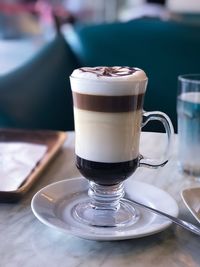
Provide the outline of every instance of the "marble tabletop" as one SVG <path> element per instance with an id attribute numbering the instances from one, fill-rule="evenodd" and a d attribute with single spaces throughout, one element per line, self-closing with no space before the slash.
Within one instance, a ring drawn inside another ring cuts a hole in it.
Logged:
<path id="1" fill-rule="evenodd" d="M 31 210 L 31 199 L 36 192 L 43 187 L 53 182 L 79 176 L 79 173 L 74 164 L 74 133 L 70 132 L 64 146 L 57 156 L 40 177 L 39 181 L 31 190 L 19 203 L 13 204 L 0 204 L 0 267 L 19 267 L 17 266 L 35 267 L 46 266 L 50 267 L 69 266 L 73 267 L 77 266 L 86 267 L 123 267 L 127 266 L 142 267 L 156 267 L 195 267 L 200 266 L 200 238 L 189 232 L 177 226 L 173 225 L 160 233 L 146 237 L 130 240 L 106 242 L 86 240 L 62 233 L 46 226 L 36 219 Z M 180 211 L 179 216 L 192 222 L 197 223 L 184 205 L 181 199 L 180 193 L 183 188 L 199 184 L 190 177 L 187 177 L 178 172 L 176 150 L 177 152 L 177 135 L 176 138 L 171 159 L 169 163 L 164 167 L 158 170 L 143 168 L 138 168 L 134 175 L 130 179 L 134 179 L 148 183 L 163 189 L 169 193 L 177 201 Z M 165 134 L 143 133 L 141 139 L 141 153 L 159 158 L 165 145 Z"/>

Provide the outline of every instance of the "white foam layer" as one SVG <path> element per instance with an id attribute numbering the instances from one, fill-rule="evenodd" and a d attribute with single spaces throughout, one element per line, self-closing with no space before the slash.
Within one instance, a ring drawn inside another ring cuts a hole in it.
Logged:
<path id="1" fill-rule="evenodd" d="M 185 92 L 187 93 L 182 93 L 179 97 L 179 99 L 184 101 L 193 103 L 200 104 L 200 92 Z"/>
<path id="2" fill-rule="evenodd" d="M 129 161 L 138 157 L 139 151 L 139 143 L 141 120 L 141 109 L 133 112 L 119 113 L 113 113 L 93 112 L 74 108 L 75 123 L 76 141 L 76 154 L 80 157 L 89 160 L 93 161 L 109 163 Z"/>
<path id="3" fill-rule="evenodd" d="M 73 71 L 73 72 L 70 78 L 71 85 L 72 91 L 79 93 L 85 94 L 98 95 L 126 95 L 136 95 L 145 93 L 148 79 L 147 79 L 146 75 L 143 70 L 137 69 L 139 70 L 130 75 L 121 76 L 113 77 L 103 76 L 99 76 L 96 74 L 88 72 L 83 72 L 79 70 L 81 69 L 77 69 Z"/>
<path id="4" fill-rule="evenodd" d="M 91 80 L 84 80 L 80 79 L 70 78 L 72 91 L 76 92 L 77 93 L 95 95 L 113 96 L 128 95 L 135 95 L 144 94 L 146 90 L 147 80 L 138 82 L 134 81 L 130 82 L 115 82 L 117 81 L 109 82 L 103 81 L 99 82 Z"/>

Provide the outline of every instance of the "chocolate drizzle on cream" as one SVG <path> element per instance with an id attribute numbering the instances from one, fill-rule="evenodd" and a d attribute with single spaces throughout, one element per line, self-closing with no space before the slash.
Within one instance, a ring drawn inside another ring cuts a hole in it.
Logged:
<path id="1" fill-rule="evenodd" d="M 125 67 L 127 66 L 121 67 L 117 67 L 118 66 L 114 67 L 85 67 L 78 69 L 83 72 L 87 72 L 92 73 L 97 75 L 97 77 L 103 77 L 101 76 L 112 77 L 118 77 L 131 75 L 137 71 L 138 71 L 138 69 L 131 67 Z"/>

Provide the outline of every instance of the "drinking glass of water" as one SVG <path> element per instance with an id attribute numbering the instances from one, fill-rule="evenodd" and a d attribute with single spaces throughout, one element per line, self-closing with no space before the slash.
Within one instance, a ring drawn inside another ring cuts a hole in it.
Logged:
<path id="1" fill-rule="evenodd" d="M 178 137 L 179 141 L 178 158 L 180 168 L 183 172 L 192 176 L 200 178 L 200 74 L 188 74 L 184 75 L 180 75 L 178 78 L 178 93 L 177 102 L 178 124 Z"/>

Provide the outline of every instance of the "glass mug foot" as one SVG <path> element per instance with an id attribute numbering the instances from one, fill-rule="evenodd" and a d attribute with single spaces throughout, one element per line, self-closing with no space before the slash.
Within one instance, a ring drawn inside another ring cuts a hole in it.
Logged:
<path id="1" fill-rule="evenodd" d="M 85 223 L 86 225 L 100 227 L 118 227 L 129 226 L 135 224 L 138 220 L 140 216 L 138 211 L 134 207 L 133 203 L 123 198 L 124 194 L 124 187 L 122 182 L 116 185 L 109 186 L 99 185 L 93 182 L 89 182 L 88 199 L 81 202 L 75 205 L 73 209 L 72 214 L 75 219 L 81 223 Z"/>

